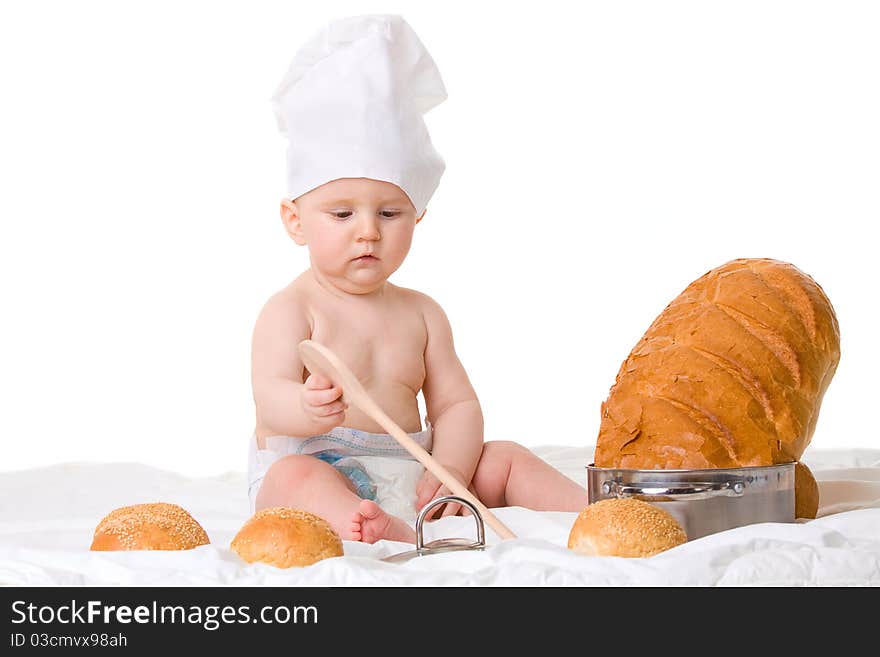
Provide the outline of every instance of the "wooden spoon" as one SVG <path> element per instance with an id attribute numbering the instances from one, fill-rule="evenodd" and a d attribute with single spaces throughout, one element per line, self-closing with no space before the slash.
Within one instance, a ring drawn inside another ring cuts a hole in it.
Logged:
<path id="1" fill-rule="evenodd" d="M 467 500 L 479 510 L 484 519 L 502 539 L 517 538 L 515 534 L 484 506 L 468 489 L 403 430 L 375 403 L 349 368 L 330 349 L 312 340 L 304 340 L 298 344 L 299 354 L 308 371 L 322 375 L 341 386 L 345 402 L 354 404 L 379 424 L 391 435 L 418 461 L 441 481 L 455 495 Z"/>

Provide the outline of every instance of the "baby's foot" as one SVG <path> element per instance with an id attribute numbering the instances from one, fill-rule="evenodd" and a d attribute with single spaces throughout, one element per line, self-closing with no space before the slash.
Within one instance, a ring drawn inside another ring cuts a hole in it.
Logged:
<path id="1" fill-rule="evenodd" d="M 359 541 L 372 544 L 381 539 L 411 543 L 415 543 L 415 531 L 401 519 L 387 513 L 372 500 L 361 500 L 359 507 L 353 516 L 350 528 L 353 539 Z"/>

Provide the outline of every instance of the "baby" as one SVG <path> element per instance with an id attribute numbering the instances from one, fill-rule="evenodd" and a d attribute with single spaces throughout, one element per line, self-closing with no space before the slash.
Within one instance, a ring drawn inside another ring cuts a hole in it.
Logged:
<path id="1" fill-rule="evenodd" d="M 279 505 L 304 509 L 325 518 L 343 539 L 372 543 L 381 539 L 415 542 L 412 526 L 376 504 L 376 487 L 358 457 L 413 458 L 367 414 L 342 402 L 342 390 L 324 377 L 306 371 L 296 345 L 309 338 L 329 347 L 345 362 L 379 406 L 488 507 L 521 506 L 538 510 L 580 511 L 588 504 L 584 489 L 523 447 L 509 441 L 484 442 L 482 413 L 478 398 L 454 349 L 451 326 L 442 308 L 425 294 L 388 282 L 407 256 L 417 226 L 445 168 L 428 137 L 422 114 L 445 98 L 445 90 L 434 63 L 409 25 L 398 16 L 365 16 L 337 21 L 299 52 L 275 98 L 279 121 L 288 138 L 288 197 L 281 201 L 281 219 L 294 243 L 308 247 L 310 267 L 264 305 L 253 334 L 252 381 L 256 412 L 255 436 L 251 448 L 249 490 L 253 510 Z M 415 509 L 451 492 L 425 470 L 415 488 Z M 439 511 L 442 517 L 462 512 L 459 504 L 448 504 Z M 427 426 L 422 426 L 418 401 L 419 391 L 424 397 Z"/>

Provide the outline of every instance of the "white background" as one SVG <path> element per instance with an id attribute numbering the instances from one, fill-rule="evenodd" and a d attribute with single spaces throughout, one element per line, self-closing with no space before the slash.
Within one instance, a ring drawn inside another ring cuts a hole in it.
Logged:
<path id="1" fill-rule="evenodd" d="M 488 439 L 512 439 L 528 445 L 594 445 L 600 409 L 623 359 L 658 313 L 693 279 L 735 257 L 771 257 L 789 261 L 816 279 L 832 300 L 841 326 L 842 360 L 824 401 L 813 447 L 877 447 L 877 233 L 880 210 L 880 8 L 873 2 L 332 2 L 152 2 L 4 2 L 0 7 L 0 262 L 3 318 L 0 328 L 0 469 L 13 470 L 68 461 L 137 461 L 193 475 L 243 469 L 254 418 L 249 373 L 251 329 L 264 300 L 307 267 L 307 253 L 286 237 L 277 214 L 284 180 L 284 147 L 268 102 L 297 48 L 328 20 L 361 13 L 401 13 L 421 37 L 443 73 L 450 99 L 427 115 L 433 139 L 448 167 L 407 260 L 391 280 L 433 295 L 451 317 L 458 351 L 482 400 Z"/>

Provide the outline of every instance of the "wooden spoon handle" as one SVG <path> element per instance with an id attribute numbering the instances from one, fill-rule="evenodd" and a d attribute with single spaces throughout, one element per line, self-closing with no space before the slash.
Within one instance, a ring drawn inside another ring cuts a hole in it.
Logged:
<path id="1" fill-rule="evenodd" d="M 376 421 L 391 435 L 417 460 L 429 471 L 433 474 L 455 495 L 465 499 L 477 508 L 487 524 L 503 539 L 517 538 L 515 534 L 505 525 L 473 494 L 453 475 L 429 453 L 423 448 L 392 420 L 371 400 L 365 400 L 362 409 Z"/>
<path id="2" fill-rule="evenodd" d="M 468 501 L 479 510 L 484 519 L 501 538 L 516 538 L 515 534 L 499 520 L 457 479 L 404 431 L 381 409 L 367 392 L 354 374 L 336 354 L 326 347 L 311 340 L 304 340 L 298 344 L 299 353 L 303 362 L 311 373 L 319 372 L 342 387 L 344 399 L 358 407 L 384 428 L 402 446 L 429 471 L 456 495 Z"/>

